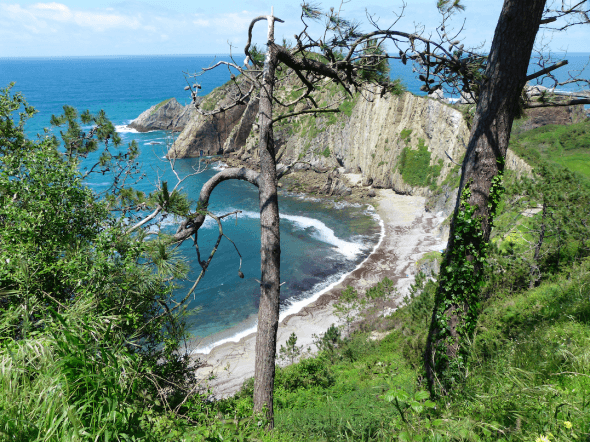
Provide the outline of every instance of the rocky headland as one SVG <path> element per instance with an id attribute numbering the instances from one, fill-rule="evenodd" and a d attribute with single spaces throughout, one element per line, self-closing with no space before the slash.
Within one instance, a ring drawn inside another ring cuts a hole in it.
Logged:
<path id="1" fill-rule="evenodd" d="M 151 107 L 139 115 L 139 116 L 127 125 L 127 126 L 140 132 L 147 132 L 155 130 L 167 130 L 175 132 L 182 132 L 192 119 L 196 116 L 196 110 L 193 104 L 182 106 L 174 97 L 163 101 Z"/>

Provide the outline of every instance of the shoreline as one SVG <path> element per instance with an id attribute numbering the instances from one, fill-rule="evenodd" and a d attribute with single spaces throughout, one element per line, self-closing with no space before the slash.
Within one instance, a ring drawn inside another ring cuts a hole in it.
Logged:
<path id="1" fill-rule="evenodd" d="M 383 220 L 377 215 L 376 217 L 380 226 L 379 239 L 365 258 L 351 270 L 341 274 L 330 275 L 329 279 L 337 279 L 324 287 L 317 287 L 323 285 L 322 283 L 316 284 L 317 290 L 307 297 L 295 300 L 288 305 L 285 310 L 279 313 L 279 324 L 291 316 L 296 315 L 304 309 L 315 302 L 325 294 L 339 285 L 351 274 L 361 268 L 370 257 L 378 248 L 381 244 L 385 236 L 385 228 Z M 190 355 L 207 355 L 218 346 L 230 343 L 239 343 L 242 339 L 250 336 L 256 333 L 257 323 L 256 317 L 247 319 L 241 323 L 221 332 L 205 337 L 198 341 L 197 348 L 189 352 Z"/>
<path id="2" fill-rule="evenodd" d="M 392 313 L 404 298 L 417 270 L 415 263 L 423 254 L 433 250 L 439 250 L 445 247 L 446 241 L 438 236 L 436 229 L 444 219 L 425 211 L 425 197 L 396 195 L 391 189 L 376 189 L 375 210 L 380 219 L 381 231 L 380 238 L 370 254 L 350 272 L 341 276 L 338 280 L 310 297 L 300 301 L 306 303 L 296 313 L 288 313 L 291 308 L 281 315 L 277 335 L 277 348 L 284 344 L 292 332 L 296 334 L 298 345 L 303 345 L 304 352 L 311 354 L 315 353 L 314 336 L 322 334 L 333 324 L 339 325 L 341 321 L 334 313 L 333 304 L 343 290 L 350 284 L 361 293 L 386 277 L 393 281 L 398 290 L 396 297 L 389 300 L 383 314 Z M 256 332 L 245 333 L 252 330 L 243 330 L 244 335 L 239 335 L 213 346 L 208 353 L 190 352 L 191 357 L 200 359 L 201 364 L 196 370 L 197 378 L 211 389 L 214 396 L 219 398 L 230 396 L 239 390 L 245 380 L 253 376 L 254 370 Z M 353 182 L 356 177 L 350 175 L 349 181 Z"/>

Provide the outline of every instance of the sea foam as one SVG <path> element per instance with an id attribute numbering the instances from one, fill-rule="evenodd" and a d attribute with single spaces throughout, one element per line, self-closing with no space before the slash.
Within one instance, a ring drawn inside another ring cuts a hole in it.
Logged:
<path id="1" fill-rule="evenodd" d="M 380 230 L 379 240 L 364 260 L 355 267 L 352 271 L 341 274 L 333 275 L 326 280 L 317 284 L 311 289 L 303 293 L 295 299 L 287 299 L 281 309 L 279 317 L 279 321 L 283 321 L 286 317 L 297 313 L 307 306 L 319 299 L 321 296 L 343 282 L 347 276 L 351 274 L 363 266 L 371 256 L 381 245 L 385 235 L 385 228 L 384 221 L 375 213 L 371 209 L 367 209 L 375 214 L 375 218 L 379 220 Z M 247 328 L 231 336 L 195 349 L 190 353 L 209 354 L 213 348 L 226 343 L 233 342 L 238 342 L 243 338 L 257 331 L 257 322 L 252 326 Z M 307 218 L 289 215 L 283 215 L 280 217 L 288 219 L 287 217 L 298 218 Z M 245 215 L 254 217 L 255 212 L 244 212 Z M 321 221 L 315 220 L 308 218 L 322 224 Z M 302 223 L 307 224 L 307 220 Z"/>

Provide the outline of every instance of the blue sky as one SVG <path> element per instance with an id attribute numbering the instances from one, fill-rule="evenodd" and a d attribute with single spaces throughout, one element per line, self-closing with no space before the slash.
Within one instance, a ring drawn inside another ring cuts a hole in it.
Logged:
<path id="1" fill-rule="evenodd" d="M 181 54 L 225 54 L 230 52 L 229 42 L 236 47 L 232 51 L 242 54 L 249 22 L 256 16 L 269 13 L 272 4 L 276 15 L 287 22 L 276 26 L 277 41 L 283 36 L 290 38 L 301 29 L 299 1 L 245 0 L 241 1 L 223 0 L 135 0 L 122 2 L 105 0 L 92 1 L 66 0 L 51 2 L 0 0 L 0 57 L 35 56 L 160 55 Z M 485 42 L 489 48 L 503 0 L 463 0 L 467 10 L 454 18 L 456 28 L 465 23 L 463 37 L 467 47 Z M 402 0 L 351 0 L 343 5 L 343 16 L 364 23 L 363 29 L 372 30 L 366 23 L 366 10 L 379 19 L 379 23 L 385 27 L 392 22 L 401 5 Z M 396 29 L 413 31 L 416 24 L 423 24 L 427 32 L 435 28 L 439 20 L 434 1 L 408 0 L 404 18 L 396 25 Z M 552 51 L 589 52 L 590 25 L 554 35 L 550 44 Z M 256 39 L 260 43 L 264 43 L 265 27 L 261 22 L 257 27 Z M 340 3 L 324 1 L 320 4 L 326 8 L 339 7 Z"/>

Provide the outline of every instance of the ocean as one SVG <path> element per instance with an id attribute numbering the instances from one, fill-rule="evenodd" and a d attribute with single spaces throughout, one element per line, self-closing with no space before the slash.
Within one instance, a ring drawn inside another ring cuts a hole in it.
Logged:
<path id="1" fill-rule="evenodd" d="M 39 112 L 26 125 L 27 135 L 32 138 L 47 128 L 52 114 L 60 114 L 64 105 L 72 105 L 80 111 L 87 109 L 93 114 L 103 109 L 116 127 L 125 144 L 137 140 L 141 152 L 139 160 L 146 177 L 133 187 L 146 192 L 152 191 L 158 177 L 172 185 L 177 181 L 165 159 L 167 133 L 159 131 L 139 133 L 125 126 L 149 107 L 167 98 L 175 97 L 182 105 L 190 101 L 183 72 L 195 72 L 219 59 L 209 56 L 179 56 L 175 57 L 106 57 L 0 59 L 0 88 L 16 81 L 13 92 L 20 91 Z M 281 230 L 281 280 L 286 283 L 281 287 L 281 316 L 297 311 L 357 266 L 371 251 L 379 239 L 381 228 L 371 207 L 321 201 L 301 195 L 280 193 Z M 205 276 L 190 299 L 188 321 L 194 350 L 206 351 L 221 340 L 234 340 L 254 330 L 258 308 L 260 269 L 260 238 L 258 192 L 254 186 L 243 182 L 223 182 L 214 192 L 210 207 L 214 214 L 222 214 L 239 210 L 243 213 L 223 220 L 224 233 L 235 242 L 243 258 L 242 270 L 244 279 L 238 277 L 239 257 L 231 243 L 223 240 Z M 179 281 L 174 295 L 180 299 L 187 293 L 201 270 L 190 240 L 181 246 L 181 255 L 190 268 L 187 280 Z M 182 186 L 191 200 L 196 201 L 201 187 L 223 164 L 216 163 L 211 168 L 185 181 Z M 207 256 L 217 237 L 217 224 L 209 218 L 199 232 L 199 244 L 202 255 Z M 225 68 L 208 73 L 199 78 L 204 95 L 227 81 L 229 74 Z M 199 164 L 199 159 L 184 159 L 175 161 L 175 169 L 181 177 L 190 174 Z M 87 183 L 98 192 L 105 189 L 110 181 L 101 176 L 91 178 Z M 178 220 L 169 217 L 159 220 L 164 230 L 172 231 Z M 96 156 L 91 155 L 81 167 L 87 167 Z"/>
<path id="2" fill-rule="evenodd" d="M 138 142 L 141 152 L 139 161 L 146 176 L 135 187 L 146 192 L 152 191 L 158 178 L 172 184 L 176 182 L 168 163 L 163 158 L 166 152 L 166 132 L 137 133 L 126 125 L 145 110 L 167 98 L 174 97 L 182 104 L 188 104 L 191 96 L 184 90 L 186 73 L 195 73 L 221 59 L 230 60 L 227 56 L 194 55 L 190 56 L 65 57 L 61 58 L 0 58 L 0 88 L 16 81 L 13 92 L 20 91 L 39 112 L 26 126 L 26 133 L 33 138 L 47 127 L 52 114 L 60 114 L 65 104 L 95 113 L 102 109 L 116 126 L 125 145 L 133 140 Z M 370 206 L 351 205 L 317 200 L 305 196 L 280 192 L 281 230 L 281 280 L 285 283 L 281 289 L 281 316 L 296 312 L 356 267 L 369 255 L 379 240 L 382 231 L 378 219 Z M 260 234 L 257 189 L 244 182 L 224 182 L 215 190 L 210 208 L 214 213 L 222 214 L 241 209 L 242 214 L 224 220 L 224 233 L 234 241 L 243 257 L 242 270 L 246 278 L 238 278 L 239 257 L 232 244 L 223 240 L 207 273 L 190 299 L 189 328 L 192 338 L 192 349 L 207 352 L 215 345 L 226 340 L 236 340 L 254 330 L 258 306 L 260 270 Z M 187 242 L 181 248 L 182 256 L 191 269 L 186 280 L 179 281 L 174 295 L 180 299 L 187 293 L 200 271 L 194 248 Z M 213 175 L 222 164 L 218 163 L 211 168 L 183 182 L 183 190 L 196 202 L 202 184 Z M 401 78 L 410 92 L 424 95 L 419 91 L 420 83 L 410 67 L 395 62 L 392 66 L 392 76 Z M 226 82 L 231 74 L 225 69 L 216 69 L 199 77 L 203 95 Z M 200 252 L 206 256 L 216 239 L 217 226 L 210 218 L 199 232 Z M 190 173 L 199 165 L 199 159 L 182 159 L 175 162 L 176 171 L 182 176 Z M 588 58 L 588 54 L 569 54 L 570 68 L 580 68 Z M 104 178 L 93 178 L 87 183 L 98 192 L 109 184 Z M 177 221 L 171 217 L 159 220 L 164 229 L 172 230 Z M 95 158 L 90 157 L 83 167 Z"/>

